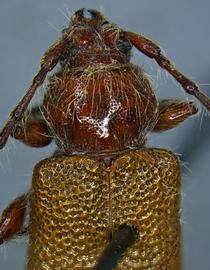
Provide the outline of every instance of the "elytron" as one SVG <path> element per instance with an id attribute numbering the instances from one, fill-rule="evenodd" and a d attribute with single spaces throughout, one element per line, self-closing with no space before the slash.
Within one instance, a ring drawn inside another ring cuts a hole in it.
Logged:
<path id="1" fill-rule="evenodd" d="M 58 148 L 53 156 L 39 162 L 34 168 L 31 191 L 19 197 L 4 210 L 0 222 L 0 243 L 4 243 L 16 235 L 22 234 L 26 231 L 30 234 L 27 263 L 27 270 L 62 269 L 149 269 L 181 270 L 181 242 L 179 214 L 180 188 L 180 172 L 178 158 L 168 150 L 146 148 L 146 137 L 149 132 L 161 132 L 175 127 L 198 111 L 193 101 L 175 100 L 157 100 L 151 80 L 140 67 L 130 63 L 131 50 L 133 46 L 156 62 L 176 79 L 187 93 L 196 97 L 210 112 L 210 99 L 199 88 L 197 84 L 178 71 L 162 52 L 159 46 L 144 36 L 121 29 L 115 24 L 110 22 L 98 11 L 87 9 L 80 9 L 71 17 L 69 26 L 63 30 L 61 38 L 47 50 L 42 59 L 40 68 L 27 92 L 12 112 L 8 121 L 0 134 L 0 148 L 4 148 L 9 135 L 32 147 L 44 147 L 54 140 Z M 59 63 L 59 70 L 50 77 L 42 105 L 32 108 L 28 108 L 30 102 L 37 89 L 42 85 L 48 73 Z M 30 211 L 30 220 L 27 230 L 23 227 L 27 207 Z M 119 258 L 113 259 L 118 250 Z M 117 248 L 115 242 L 120 243 Z M 109 261 L 111 266 L 105 264 Z M 121 252 L 118 247 L 122 246 Z"/>

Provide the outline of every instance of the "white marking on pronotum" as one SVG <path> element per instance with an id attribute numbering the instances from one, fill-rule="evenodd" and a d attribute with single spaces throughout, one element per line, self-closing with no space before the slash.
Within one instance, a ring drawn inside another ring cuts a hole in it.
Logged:
<path id="1" fill-rule="evenodd" d="M 115 99 L 111 99 L 109 109 L 107 115 L 101 121 L 97 119 L 93 118 L 89 116 L 78 117 L 79 122 L 85 122 L 91 125 L 92 127 L 90 128 L 95 128 L 96 130 L 96 134 L 99 135 L 100 138 L 106 138 L 109 136 L 108 125 L 111 119 L 116 112 L 117 112 L 121 105 L 119 101 L 118 103 Z"/>

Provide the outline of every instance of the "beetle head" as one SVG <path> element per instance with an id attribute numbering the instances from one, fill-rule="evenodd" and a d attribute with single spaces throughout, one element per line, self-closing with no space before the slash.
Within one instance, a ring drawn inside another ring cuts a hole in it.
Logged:
<path id="1" fill-rule="evenodd" d="M 64 55 L 67 60 L 68 58 L 68 63 L 75 67 L 89 65 L 97 63 L 102 63 L 107 64 L 115 62 L 124 63 L 128 62 L 130 57 L 131 43 L 127 40 L 123 39 L 120 35 L 121 31 L 118 26 L 108 21 L 100 12 L 90 9 L 84 9 L 84 8 L 75 12 L 71 18 L 69 27 L 63 30 L 63 34 L 69 36 L 70 40 L 70 45 L 68 49 L 68 53 Z"/>

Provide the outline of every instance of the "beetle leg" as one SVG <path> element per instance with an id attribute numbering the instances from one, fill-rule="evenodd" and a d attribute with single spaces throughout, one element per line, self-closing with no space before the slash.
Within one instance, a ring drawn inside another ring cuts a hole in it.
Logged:
<path id="1" fill-rule="evenodd" d="M 138 49 L 143 53 L 149 57 L 154 58 L 159 65 L 161 67 L 166 70 L 178 81 L 188 94 L 195 96 L 210 112 L 210 98 L 202 92 L 198 85 L 196 83 L 189 79 L 183 74 L 178 70 L 176 68 L 170 61 L 167 57 L 164 56 L 159 46 L 149 39 L 145 37 L 131 32 L 124 31 L 120 34 L 127 39 Z"/>
<path id="2" fill-rule="evenodd" d="M 69 43 L 68 36 L 66 37 L 61 39 L 56 43 L 50 47 L 46 53 L 44 55 L 41 61 L 41 65 L 40 69 L 38 73 L 34 78 L 32 83 L 25 95 L 21 100 L 19 103 L 11 113 L 10 118 L 4 127 L 0 134 L 0 149 L 3 148 L 6 143 L 8 138 L 12 132 L 14 127 L 19 120 L 21 119 L 29 104 L 38 87 L 43 83 L 48 72 L 50 71 L 55 67 L 59 60 L 67 44 Z"/>
<path id="3" fill-rule="evenodd" d="M 9 205 L 3 212 L 0 219 L 0 244 L 1 244 L 13 237 L 15 235 L 21 232 L 24 221 L 25 214 L 27 206 L 28 198 L 28 194 L 25 194 L 17 198 L 9 204 Z"/>
<path id="4" fill-rule="evenodd" d="M 41 108 L 39 107 L 33 107 L 32 110 L 25 114 L 24 118 L 16 125 L 14 131 L 11 135 L 13 137 L 32 147 L 43 147 L 49 144 L 52 140 L 52 139 L 49 132 L 47 124 L 43 117 L 41 113 Z"/>
<path id="5" fill-rule="evenodd" d="M 164 100 L 160 101 L 159 106 L 159 118 L 153 130 L 153 131 L 158 132 L 164 131 L 175 127 L 189 117 L 197 113 L 198 111 L 197 107 L 194 104 L 194 102 L 188 102 L 180 100 L 176 100 L 168 99 L 169 100 Z"/>

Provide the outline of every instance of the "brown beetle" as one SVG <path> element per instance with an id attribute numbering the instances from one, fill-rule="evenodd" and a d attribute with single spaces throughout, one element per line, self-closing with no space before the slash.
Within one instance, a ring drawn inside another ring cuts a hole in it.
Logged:
<path id="1" fill-rule="evenodd" d="M 0 144 L 2 149 L 10 135 L 34 147 L 40 147 L 49 144 L 53 138 L 58 146 L 59 151 L 51 158 L 42 161 L 34 168 L 32 191 L 30 195 L 31 216 L 30 221 L 30 241 L 28 269 L 90 269 L 95 265 L 103 250 L 122 224 L 132 224 L 140 231 L 140 239 L 126 253 L 116 269 L 180 269 L 179 181 L 180 179 L 179 164 L 175 155 L 166 150 L 145 148 L 146 134 L 151 131 L 159 132 L 173 128 L 190 116 L 195 114 L 197 110 L 193 102 L 170 100 L 157 101 L 150 81 L 140 68 L 130 63 L 130 52 L 133 45 L 149 57 L 153 58 L 179 82 L 188 93 L 194 95 L 210 111 L 210 99 L 202 93 L 197 85 L 177 70 L 162 53 L 159 47 L 152 41 L 142 36 L 121 29 L 109 22 L 98 11 L 81 9 L 77 11 L 71 19 L 70 26 L 64 30 L 62 38 L 47 51 L 42 60 L 40 69 L 27 93 L 13 111 L 9 120 L 1 133 Z M 0 226 L 1 242 L 5 241 L 16 233 L 20 232 L 28 197 L 24 195 L 15 200 L 3 213 Z M 48 72 L 55 67 L 59 62 L 61 70 L 51 77 L 42 107 L 26 111 L 28 105 L 36 90 L 43 82 Z"/>

